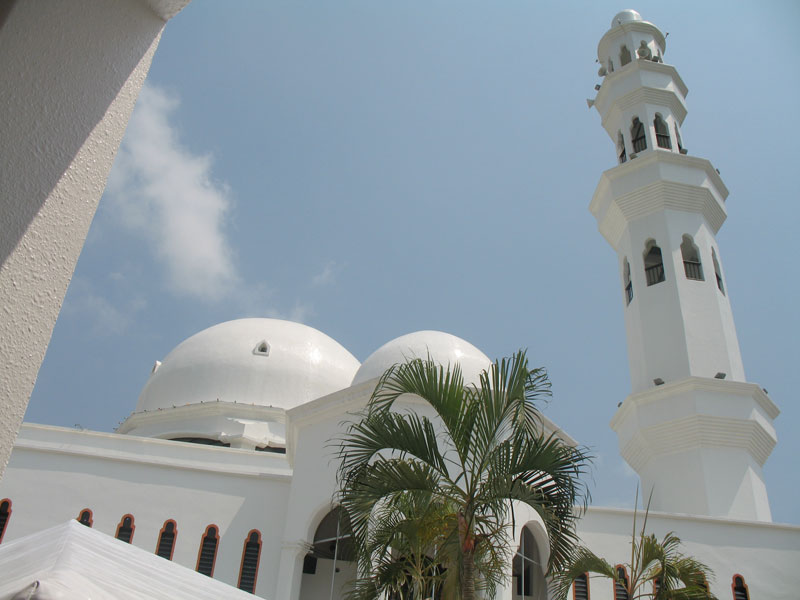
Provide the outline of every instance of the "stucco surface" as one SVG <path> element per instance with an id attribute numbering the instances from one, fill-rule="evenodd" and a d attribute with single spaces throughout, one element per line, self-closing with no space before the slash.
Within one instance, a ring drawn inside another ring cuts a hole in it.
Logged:
<path id="1" fill-rule="evenodd" d="M 0 114 L 0 164 L 4 165 L 0 185 L 0 305 L 3 311 L 0 331 L 0 474 L 6 465 L 16 433 L 20 425 L 68 285 L 135 102 L 145 78 L 165 22 L 146 1 L 105 2 L 101 0 L 76 0 L 68 3 L 30 0 L 5 6 L 0 33 Z M 175 3 L 175 8 L 188 4 L 187 0 Z"/>

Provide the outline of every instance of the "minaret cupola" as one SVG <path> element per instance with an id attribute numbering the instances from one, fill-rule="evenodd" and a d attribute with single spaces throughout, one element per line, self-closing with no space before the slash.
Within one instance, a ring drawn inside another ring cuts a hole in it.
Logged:
<path id="1" fill-rule="evenodd" d="M 780 411 L 760 387 L 746 381 L 716 234 L 727 217 L 725 202 L 729 192 L 709 160 L 689 155 L 682 142 L 679 130 L 686 116 L 686 87 L 674 66 L 664 63 L 665 35 L 632 9 L 617 13 L 598 46 L 599 75 L 604 79 L 590 105 L 595 107 L 615 148 L 616 165 L 603 173 L 590 205 L 601 233 L 617 253 L 623 311 L 625 320 L 632 391 L 612 420 L 624 459 L 640 474 L 645 494 L 653 489 L 653 510 L 770 521 L 769 506 L 761 469 L 777 440 L 772 422 Z"/>
<path id="2" fill-rule="evenodd" d="M 665 35 L 654 25 L 646 21 L 634 10 L 625 10 L 615 16 L 608 31 L 598 45 L 599 76 L 605 78 L 593 103 L 601 115 L 603 125 L 615 145 L 618 162 L 624 162 L 656 148 L 676 152 L 684 151 L 679 129 L 687 113 L 685 102 L 687 89 L 674 67 L 664 64 L 663 58 L 666 48 Z"/>

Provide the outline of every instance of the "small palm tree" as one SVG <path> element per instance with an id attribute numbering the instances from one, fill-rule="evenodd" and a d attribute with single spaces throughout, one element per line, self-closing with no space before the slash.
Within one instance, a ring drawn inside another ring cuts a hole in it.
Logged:
<path id="1" fill-rule="evenodd" d="M 425 522 L 424 555 L 445 569 L 442 585 L 463 600 L 473 600 L 478 589 L 491 596 L 497 584 L 506 580 L 510 558 L 508 528 L 512 518 L 512 500 L 528 505 L 540 515 L 550 539 L 550 566 L 559 567 L 571 556 L 576 543 L 574 506 L 588 501 L 588 492 L 580 479 L 590 459 L 584 450 L 567 445 L 555 435 L 544 435 L 535 402 L 550 396 L 550 384 L 544 369 L 531 369 L 523 351 L 497 362 L 481 374 L 478 386 L 465 385 L 459 365 L 442 367 L 430 360 L 416 359 L 393 366 L 381 378 L 359 421 L 352 423 L 340 441 L 339 497 L 351 521 L 360 579 L 355 588 L 363 591 L 365 585 L 378 593 L 374 576 L 395 541 L 381 540 L 382 532 L 394 531 L 397 520 L 412 523 L 419 519 Z M 426 402 L 436 414 L 432 419 L 410 410 L 400 412 L 393 409 L 398 398 L 411 393 Z M 362 581 L 372 579 L 372 587 Z M 428 515 L 422 507 L 431 507 Z"/>
<path id="2" fill-rule="evenodd" d="M 596 574 L 613 580 L 617 589 L 624 590 L 624 597 L 631 599 L 673 600 L 714 599 L 708 588 L 708 578 L 712 576 L 712 571 L 705 564 L 680 552 L 681 540 L 671 532 L 666 534 L 660 542 L 654 534 L 645 534 L 650 502 L 648 501 L 643 523 L 637 539 L 636 530 L 637 511 L 634 512 L 631 559 L 625 566 L 629 575 L 582 546 L 578 547 L 566 565 L 553 576 L 552 586 L 554 600 L 565 600 L 575 579 L 588 573 Z M 638 506 L 638 489 L 636 503 Z"/>

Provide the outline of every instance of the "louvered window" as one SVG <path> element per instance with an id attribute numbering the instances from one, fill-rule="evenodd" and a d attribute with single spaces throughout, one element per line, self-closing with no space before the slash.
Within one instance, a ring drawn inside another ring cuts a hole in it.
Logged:
<path id="1" fill-rule="evenodd" d="M 749 592 L 746 584 L 743 577 L 740 575 L 735 575 L 733 578 L 732 587 L 734 600 L 749 600 Z"/>
<path id="2" fill-rule="evenodd" d="M 634 154 L 640 152 L 647 148 L 646 135 L 644 125 L 639 119 L 638 117 L 634 117 L 631 128 L 631 141 Z"/>
<path id="3" fill-rule="evenodd" d="M 218 544 L 218 534 L 216 526 L 208 526 L 202 538 L 200 551 L 198 557 L 196 571 L 209 577 L 213 576 L 214 567 Z"/>
<path id="4" fill-rule="evenodd" d="M 176 523 L 172 520 L 168 520 L 164 524 L 161 530 L 158 541 L 156 552 L 157 555 L 168 560 L 172 560 L 174 549 L 175 540 L 177 535 Z"/>
<path id="5" fill-rule="evenodd" d="M 575 578 L 573 585 L 573 600 L 589 600 L 589 585 L 588 574 L 585 573 Z"/>
<path id="6" fill-rule="evenodd" d="M 134 520 L 132 515 L 129 514 L 124 516 L 119 523 L 115 537 L 120 540 L 127 543 L 131 543 L 135 526 L 134 525 Z"/>
<path id="7" fill-rule="evenodd" d="M 77 520 L 81 524 L 91 528 L 93 524 L 93 517 L 91 509 L 85 509 L 80 512 Z"/>
<path id="8" fill-rule="evenodd" d="M 244 546 L 238 586 L 238 588 L 254 594 L 255 589 L 261 546 L 261 538 L 260 534 L 257 530 L 253 530 L 249 534 Z"/>
<path id="9" fill-rule="evenodd" d="M 8 499 L 4 499 L 0 504 L 0 542 L 2 541 L 11 513 L 11 501 Z"/>
<path id="10" fill-rule="evenodd" d="M 628 583 L 628 578 L 626 568 L 620 565 L 616 567 L 617 571 L 618 580 L 615 580 L 614 585 L 614 600 L 629 600 L 629 596 L 627 591 Z"/>
<path id="11" fill-rule="evenodd" d="M 659 113 L 657 114 L 654 120 L 654 129 L 655 129 L 657 145 L 662 148 L 671 149 L 672 147 L 668 126 Z"/>
<path id="12" fill-rule="evenodd" d="M 655 241 L 651 239 L 647 243 L 645 247 L 644 260 L 647 287 L 665 281 L 665 275 L 661 249 L 657 246 Z"/>

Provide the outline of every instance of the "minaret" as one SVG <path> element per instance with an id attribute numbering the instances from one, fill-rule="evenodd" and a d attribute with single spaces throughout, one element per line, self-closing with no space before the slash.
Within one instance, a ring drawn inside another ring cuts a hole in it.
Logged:
<path id="1" fill-rule="evenodd" d="M 589 207 L 603 236 L 617 252 L 625 319 L 632 389 L 612 420 L 623 457 L 640 476 L 645 496 L 653 489 L 652 510 L 767 521 L 772 519 L 761 468 L 777 442 L 772 420 L 780 413 L 760 386 L 746 382 L 722 265 L 722 255 L 715 236 L 726 218 L 725 200 L 729 192 L 710 161 L 688 154 L 680 129 L 687 112 L 685 97 L 688 90 L 674 67 L 664 63 L 665 35 L 631 9 L 618 14 L 598 44 L 599 75 L 604 78 L 595 99 L 587 101 L 601 114 L 602 124 L 614 144 L 617 166 L 603 173 Z"/>

